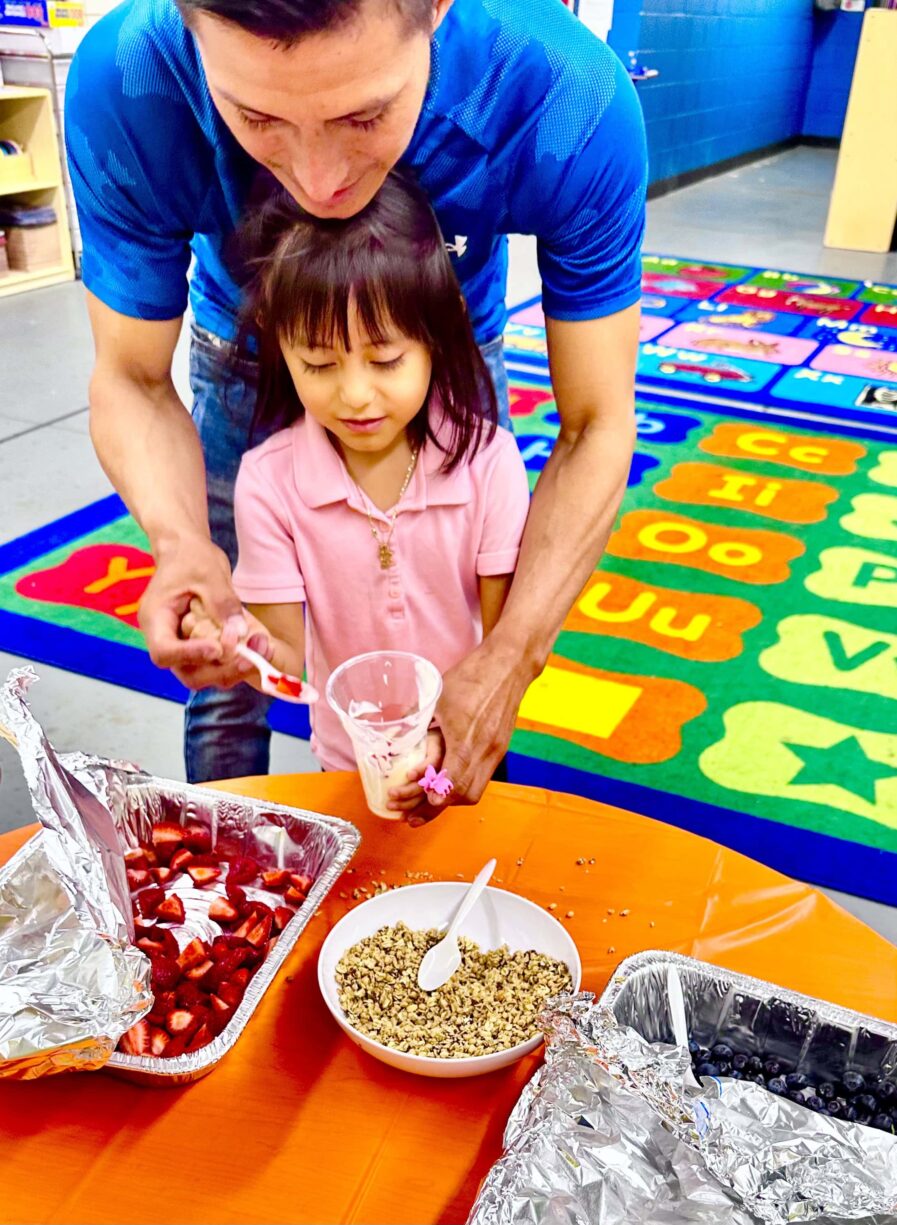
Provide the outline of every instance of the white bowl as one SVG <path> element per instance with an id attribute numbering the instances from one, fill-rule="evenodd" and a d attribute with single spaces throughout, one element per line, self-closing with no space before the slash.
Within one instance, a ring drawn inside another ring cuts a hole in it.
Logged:
<path id="1" fill-rule="evenodd" d="M 435 882 L 412 885 L 375 896 L 346 914 L 330 932 L 321 949 L 318 962 L 318 981 L 325 1003 L 343 1031 L 365 1051 L 389 1065 L 421 1075 L 450 1078 L 480 1075 L 509 1065 L 541 1045 L 541 1034 L 506 1050 L 475 1057 L 444 1059 L 399 1052 L 366 1036 L 349 1023 L 339 1003 L 335 973 L 337 965 L 344 953 L 360 940 L 400 921 L 413 930 L 439 929 L 450 921 L 469 885 L 464 882 Z M 511 951 L 535 950 L 565 963 L 570 971 L 573 991 L 580 989 L 581 963 L 576 946 L 567 931 L 549 913 L 521 896 L 495 888 L 487 888 L 463 926 L 461 934 L 473 940 L 484 951 L 507 945 Z"/>

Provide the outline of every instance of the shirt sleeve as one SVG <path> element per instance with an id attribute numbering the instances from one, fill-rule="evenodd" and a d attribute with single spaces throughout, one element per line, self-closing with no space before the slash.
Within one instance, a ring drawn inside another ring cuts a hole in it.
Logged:
<path id="1" fill-rule="evenodd" d="M 277 482 L 270 471 L 272 454 L 255 451 L 244 456 L 238 474 L 235 489 L 235 518 L 238 546 L 238 561 L 234 573 L 234 587 L 241 600 L 249 604 L 305 603 L 305 587 L 296 542 L 282 503 L 276 492 Z"/>
<path id="2" fill-rule="evenodd" d="M 545 314 L 562 322 L 599 318 L 622 310 L 640 301 L 641 247 L 644 233 L 647 178 L 647 157 L 644 120 L 634 86 L 614 53 L 583 30 L 579 38 L 589 38 L 588 55 L 595 65 L 593 72 L 570 70 L 546 100 L 517 161 L 516 228 L 536 235 Z M 580 63 L 587 53 L 584 45 L 579 51 Z"/>
<path id="3" fill-rule="evenodd" d="M 516 569 L 520 545 L 529 510 L 530 494 L 528 481 L 523 461 L 512 435 L 507 430 L 499 429 L 491 446 L 496 448 L 485 491 L 485 513 L 476 569 L 479 576 L 484 577 L 511 574 Z"/>
<path id="4" fill-rule="evenodd" d="M 140 5 L 121 5 L 93 27 L 80 44 L 68 78 L 65 112 L 65 131 L 69 167 L 83 241 L 82 273 L 85 286 L 109 307 L 129 317 L 160 321 L 180 317 L 186 309 L 190 243 L 199 221 L 212 154 L 187 101 L 149 32 L 137 26 Z"/>

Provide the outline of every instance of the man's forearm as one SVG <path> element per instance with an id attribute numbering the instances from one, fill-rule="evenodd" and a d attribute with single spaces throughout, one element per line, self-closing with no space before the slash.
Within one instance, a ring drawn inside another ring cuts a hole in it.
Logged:
<path id="1" fill-rule="evenodd" d="M 534 678 L 542 670 L 571 607 L 603 554 L 625 489 L 635 441 L 634 414 L 630 430 L 620 428 L 618 417 L 612 426 L 602 421 L 591 422 L 570 439 L 561 434 L 536 486 L 513 585 L 497 631 L 506 646 Z"/>
<path id="2" fill-rule="evenodd" d="M 90 426 L 92 441 L 105 472 L 149 538 L 154 555 L 189 537 L 209 538 L 204 462 L 198 436 L 191 418 L 170 381 L 150 388 L 122 377 L 97 375 L 92 382 Z"/>

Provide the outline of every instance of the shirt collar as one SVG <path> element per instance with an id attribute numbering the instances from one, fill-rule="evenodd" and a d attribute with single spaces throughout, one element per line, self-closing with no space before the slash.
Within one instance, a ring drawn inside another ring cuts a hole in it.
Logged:
<path id="1" fill-rule="evenodd" d="M 293 469 L 298 491 L 303 502 L 313 509 L 345 501 L 351 508 L 364 512 L 369 508 L 325 430 L 313 417 L 307 415 L 292 427 Z M 408 488 L 401 502 L 402 510 L 425 510 L 428 506 L 465 504 L 470 500 L 472 488 L 468 462 L 462 463 L 450 473 L 439 471 L 446 457 L 442 446 L 447 446 L 451 438 L 451 426 L 437 409 L 432 415 L 433 431 L 441 446 L 427 439 Z"/>

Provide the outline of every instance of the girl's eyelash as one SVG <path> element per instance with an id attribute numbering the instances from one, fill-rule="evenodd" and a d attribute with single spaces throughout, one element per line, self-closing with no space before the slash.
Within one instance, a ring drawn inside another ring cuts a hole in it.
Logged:
<path id="1" fill-rule="evenodd" d="M 303 364 L 304 370 L 308 373 L 320 373 L 331 368 L 332 363 L 314 364 L 307 362 L 303 360 Z"/>
<path id="2" fill-rule="evenodd" d="M 404 361 L 404 354 L 400 354 L 400 355 L 392 359 L 384 361 L 378 361 L 371 363 L 381 369 L 391 370 L 397 368 Z"/>

